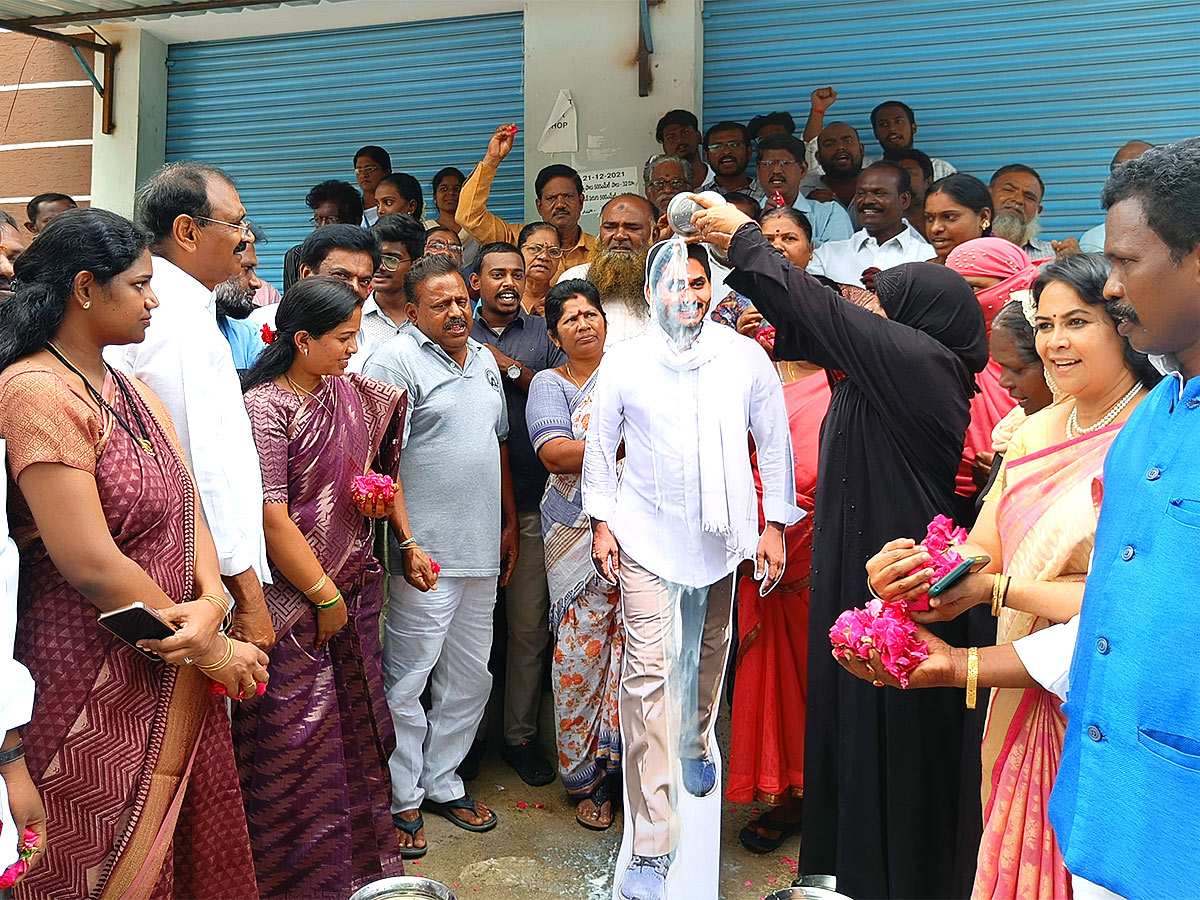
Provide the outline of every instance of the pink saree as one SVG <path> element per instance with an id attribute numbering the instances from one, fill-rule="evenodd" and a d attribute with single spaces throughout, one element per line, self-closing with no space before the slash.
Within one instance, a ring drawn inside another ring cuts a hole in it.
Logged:
<path id="1" fill-rule="evenodd" d="M 196 668 L 149 661 L 97 624 L 97 609 L 63 578 L 49 557 L 18 488 L 10 491 L 13 533 L 22 551 L 16 657 L 28 666 L 38 685 L 34 716 L 24 732 L 28 767 L 47 809 L 47 856 L 14 891 L 17 899 L 158 900 L 162 898 L 257 898 L 225 704 L 208 690 L 208 680 Z M 11 476 L 36 463 L 61 463 L 92 474 L 114 543 L 177 603 L 193 599 L 195 570 L 194 483 L 160 402 L 145 386 L 118 373 L 106 379 L 102 394 L 127 419 L 132 419 L 127 400 L 113 379 L 122 379 L 148 430 L 155 454 L 144 453 L 106 411 L 102 416 L 50 369 L 25 359 L 0 374 L 0 430 L 8 442 Z"/>
<path id="2" fill-rule="evenodd" d="M 1061 758 L 1065 721 L 1057 697 L 1042 689 L 997 689 L 992 692 L 982 747 L 984 828 L 972 898 L 976 900 L 1058 900 L 1072 896 L 1070 878 L 1048 816 L 1048 803 Z M 1092 497 L 1092 485 L 1102 475 L 1104 459 L 1120 424 L 1079 438 L 1039 449 L 1027 445 L 1032 430 L 1024 426 L 1014 437 L 1014 458 L 1006 461 L 997 515 L 1005 574 L 1043 581 L 1081 581 L 1085 579 L 1098 521 Z M 1008 643 L 1050 625 L 1047 619 L 1006 608 L 998 620 L 997 644 Z M 1029 422 L 1040 426 L 1039 416 Z"/>

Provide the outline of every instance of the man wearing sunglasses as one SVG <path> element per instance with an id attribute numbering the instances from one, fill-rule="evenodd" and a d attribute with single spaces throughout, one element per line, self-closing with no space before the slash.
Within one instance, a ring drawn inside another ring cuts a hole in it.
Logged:
<path id="1" fill-rule="evenodd" d="M 703 142 L 707 163 L 713 176 L 701 186 L 700 191 L 716 191 L 724 195 L 736 192 L 744 193 L 761 204 L 765 198 L 765 193 L 756 178 L 747 173 L 750 156 L 750 144 L 746 126 L 730 121 L 723 121 L 714 125 L 707 131 Z"/>
<path id="2" fill-rule="evenodd" d="M 268 650 L 276 639 L 263 594 L 262 580 L 270 580 L 263 529 L 262 482 L 259 461 L 230 346 L 218 327 L 214 288 L 242 271 L 241 252 L 255 241 L 233 180 L 219 169 L 196 162 L 168 163 L 139 188 L 135 197 L 135 220 L 152 235 L 153 275 L 150 285 L 160 302 L 142 343 L 106 348 L 106 362 L 146 383 L 166 405 L 195 478 L 203 509 L 218 554 L 222 579 L 235 604 L 230 635 Z"/>

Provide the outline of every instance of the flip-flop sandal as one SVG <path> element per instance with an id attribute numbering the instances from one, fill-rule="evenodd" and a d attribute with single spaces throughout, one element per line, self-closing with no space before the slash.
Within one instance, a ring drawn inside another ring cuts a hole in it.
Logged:
<path id="1" fill-rule="evenodd" d="M 393 826 L 407 834 L 415 841 L 417 834 L 424 827 L 423 818 L 419 813 L 417 818 L 410 822 L 404 819 L 398 814 L 392 814 Z M 402 859 L 410 860 L 422 858 L 428 852 L 428 840 L 426 837 L 426 845 L 422 847 L 399 847 Z"/>
<path id="2" fill-rule="evenodd" d="M 460 809 L 475 812 L 475 801 L 468 793 L 461 798 L 443 803 L 426 799 L 421 807 L 442 816 L 458 827 L 471 832 L 480 833 L 488 831 L 495 827 L 498 821 L 496 814 L 493 810 L 489 810 L 490 819 L 479 825 L 470 824 L 454 814 L 453 810 Z"/>
<path id="3" fill-rule="evenodd" d="M 607 804 L 609 808 L 609 822 L 602 824 L 599 822 L 586 819 L 578 812 L 578 805 L 575 816 L 578 823 L 589 830 L 598 831 L 604 831 L 608 829 L 612 826 L 614 820 L 611 800 L 598 801 L 595 797 L 590 796 L 583 799 L 590 800 L 595 806 L 598 814 L 602 814 L 604 806 Z M 580 803 L 585 802 L 581 799 Z"/>
<path id="4" fill-rule="evenodd" d="M 765 854 L 774 852 L 790 837 L 800 832 L 802 828 L 802 822 L 787 823 L 777 823 L 769 818 L 769 813 L 764 813 L 756 821 L 759 826 L 770 830 L 780 832 L 778 838 L 767 838 L 761 835 L 750 825 L 743 827 L 737 836 L 744 847 L 754 853 Z"/>

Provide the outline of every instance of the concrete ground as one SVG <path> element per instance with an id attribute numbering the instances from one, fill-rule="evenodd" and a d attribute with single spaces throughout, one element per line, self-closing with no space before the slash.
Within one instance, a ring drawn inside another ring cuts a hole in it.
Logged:
<path id="1" fill-rule="evenodd" d="M 574 821 L 574 810 L 558 780 L 542 788 L 529 788 L 494 751 L 484 757 L 479 778 L 467 785 L 473 796 L 495 810 L 500 820 L 496 828 L 484 834 L 468 833 L 436 815 L 424 814 L 429 851 L 423 859 L 406 863 L 407 874 L 427 876 L 451 887 L 460 900 L 548 900 L 568 897 L 577 900 L 611 900 L 613 868 L 621 840 L 622 819 L 619 813 L 608 832 L 589 832 Z M 752 807 L 723 803 L 721 900 L 759 900 L 772 891 L 788 885 L 795 877 L 795 862 L 799 852 L 799 836 L 787 840 L 776 853 L 762 856 L 745 851 L 736 835 L 753 813 Z M 722 702 L 717 734 L 724 754 L 729 744 L 728 706 Z M 550 735 L 549 715 L 543 715 L 543 734 Z"/>

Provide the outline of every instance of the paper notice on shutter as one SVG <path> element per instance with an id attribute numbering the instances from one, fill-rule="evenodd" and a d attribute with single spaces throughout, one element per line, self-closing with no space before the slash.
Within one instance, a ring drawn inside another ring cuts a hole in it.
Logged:
<path id="1" fill-rule="evenodd" d="M 573 153 L 578 151 L 577 122 L 577 113 L 570 92 L 564 89 L 559 91 L 555 104 L 543 130 L 537 146 L 538 151 L 545 153 Z"/>
<path id="2" fill-rule="evenodd" d="M 624 167 L 590 172 L 579 172 L 583 183 L 585 200 L 581 216 L 598 216 L 601 209 L 608 201 L 621 194 L 628 193 L 640 193 L 639 187 L 638 170 L 634 167 Z"/>

